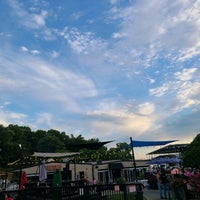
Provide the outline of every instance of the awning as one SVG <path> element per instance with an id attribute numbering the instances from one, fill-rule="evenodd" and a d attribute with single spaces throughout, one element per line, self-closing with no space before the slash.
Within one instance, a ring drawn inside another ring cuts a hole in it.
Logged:
<path id="1" fill-rule="evenodd" d="M 35 153 L 31 156 L 36 157 L 50 158 L 61 157 L 67 157 L 76 155 L 80 154 L 77 152 L 73 152 L 59 153 L 49 153 L 37 152 L 33 152 Z"/>
<path id="2" fill-rule="evenodd" d="M 132 144 L 130 144 L 129 143 L 128 148 L 135 147 L 140 147 L 155 146 L 160 146 L 165 145 L 169 143 L 171 143 L 176 141 L 178 140 L 174 140 L 160 141 L 134 141 L 136 140 L 132 141 Z"/>
<path id="3" fill-rule="evenodd" d="M 67 145 L 67 148 L 71 149 L 72 148 L 84 149 L 85 147 L 85 149 L 96 150 L 102 147 L 106 144 L 114 141 L 104 141 L 106 142 L 101 142 L 87 143 L 73 144 Z"/>
<path id="4" fill-rule="evenodd" d="M 153 154 L 162 154 L 177 153 L 183 153 L 189 144 L 171 144 L 156 150 L 149 153 L 148 154 L 148 155 Z"/>
<path id="5" fill-rule="evenodd" d="M 166 156 L 164 157 L 158 157 L 153 159 L 149 161 L 149 164 L 159 164 L 170 163 L 172 164 L 175 163 L 173 164 L 177 163 L 181 163 L 182 161 L 183 160 L 177 157 L 172 157 Z"/>

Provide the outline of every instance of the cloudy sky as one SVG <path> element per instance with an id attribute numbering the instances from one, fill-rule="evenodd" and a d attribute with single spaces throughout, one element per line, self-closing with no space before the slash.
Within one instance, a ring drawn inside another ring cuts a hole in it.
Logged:
<path id="1" fill-rule="evenodd" d="M 56 129 L 76 136 L 80 134 L 86 139 L 98 137 L 101 141 L 112 140 L 129 143 L 131 137 L 136 140 L 167 140 L 176 139 L 180 141 L 191 141 L 200 131 L 200 10 L 200 0 L 151 0 L 63 0 L 58 1 L 50 0 L 5 0 L 0 2 L 0 16 L 1 20 L 0 33 L 0 123 L 4 125 L 15 124 L 27 126 L 34 130 L 43 129 L 43 130 Z"/>

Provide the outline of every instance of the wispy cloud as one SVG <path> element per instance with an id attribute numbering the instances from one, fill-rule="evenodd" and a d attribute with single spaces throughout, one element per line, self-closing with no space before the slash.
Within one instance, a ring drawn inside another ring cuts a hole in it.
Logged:
<path id="1" fill-rule="evenodd" d="M 164 95 L 173 99 L 176 98 L 177 102 L 176 106 L 174 107 L 174 111 L 179 112 L 185 108 L 189 108 L 191 106 L 198 106 L 200 102 L 199 100 L 200 94 L 200 84 L 198 80 L 199 79 L 195 80 L 195 73 L 199 74 L 199 71 L 195 68 L 192 68 L 188 69 L 183 69 L 182 71 L 174 73 L 174 81 L 167 82 L 165 83 L 160 87 L 152 89 L 150 89 L 150 94 L 155 96 L 160 97 Z M 179 80 L 177 82 L 176 78 L 177 79 Z"/>
<path id="2" fill-rule="evenodd" d="M 26 52 L 30 53 L 34 55 L 36 55 L 40 54 L 40 51 L 36 50 L 29 50 L 27 47 L 23 46 L 20 48 L 22 52 Z"/>
<path id="3" fill-rule="evenodd" d="M 38 101 L 39 100 L 51 102 L 62 102 L 63 105 L 67 105 L 68 109 L 72 109 L 74 107 L 78 108 L 78 102 L 80 98 L 85 98 L 89 97 L 96 96 L 98 93 L 93 82 L 86 77 L 82 75 L 76 74 L 71 71 L 62 68 L 62 66 L 53 66 L 47 61 L 42 60 L 38 58 L 19 54 L 14 54 L 15 60 L 4 57 L 2 63 L 6 64 L 9 70 L 0 70 L 2 78 L 0 81 L 3 86 L 4 84 L 4 91 L 20 91 L 26 94 L 26 98 L 32 98 Z M 27 71 L 32 72 L 27 74 Z M 15 92 L 16 96 L 18 94 Z M 20 65 L 17 64 L 20 63 Z"/>
<path id="4" fill-rule="evenodd" d="M 200 40 L 198 36 L 200 31 L 199 24 L 200 13 L 198 11 L 198 1 L 194 1 L 194 4 L 188 1 L 178 1 L 168 4 L 168 1 L 143 1 L 134 2 L 132 6 L 122 8 L 114 6 L 111 10 L 112 20 L 117 20 L 119 27 L 118 31 L 112 35 L 119 40 L 115 42 L 116 48 L 112 50 L 114 55 L 119 55 L 121 62 L 123 62 L 125 66 L 134 66 L 139 65 L 148 67 L 154 65 L 158 59 L 174 60 L 174 62 L 183 62 L 191 58 L 200 54 L 199 49 L 199 42 Z M 141 52 L 143 53 L 134 56 L 130 53 L 135 49 L 136 52 Z"/>
<path id="5" fill-rule="evenodd" d="M 72 48 L 72 49 L 78 53 L 89 54 L 87 53 L 95 51 L 100 48 L 101 49 L 105 44 L 103 40 L 95 38 L 94 34 L 90 32 L 86 32 L 82 33 L 80 32 L 75 28 L 70 29 L 67 27 L 65 27 L 63 31 L 61 31 L 60 35 L 64 37 L 67 41 L 68 43 Z"/>
<path id="6" fill-rule="evenodd" d="M 44 10 L 43 10 L 39 13 L 34 13 L 32 12 L 36 10 L 33 10 L 29 12 L 28 12 L 22 3 L 16 0 L 10 0 L 8 1 L 10 5 L 13 9 L 13 11 L 16 15 L 20 21 L 22 25 L 23 25 L 28 28 L 35 29 L 41 28 L 41 27 L 45 26 L 46 23 L 45 20 L 47 18 L 48 14 L 48 12 Z"/>

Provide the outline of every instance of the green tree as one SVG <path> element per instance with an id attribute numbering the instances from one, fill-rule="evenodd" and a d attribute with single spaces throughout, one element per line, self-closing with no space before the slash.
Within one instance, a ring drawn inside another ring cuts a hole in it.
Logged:
<path id="1" fill-rule="evenodd" d="M 65 143 L 66 149 L 73 152 L 77 152 L 81 149 L 78 147 L 77 148 L 77 144 L 82 144 L 87 142 L 82 135 L 78 135 L 76 138 L 73 134 L 70 134 L 70 137 L 67 138 L 66 136 Z M 75 145 L 74 147 L 72 146 Z"/>
<path id="2" fill-rule="evenodd" d="M 191 143 L 186 149 L 183 155 L 183 165 L 186 166 L 198 168 L 200 167 L 200 155 L 199 157 L 200 153 L 200 134 L 198 134 Z"/>
<path id="3" fill-rule="evenodd" d="M 112 159 L 125 161 L 126 160 L 130 160 L 131 158 L 130 149 L 126 147 L 129 145 L 126 143 L 117 143 L 116 146 L 116 148 L 110 148 L 107 152 L 106 156 L 106 160 L 112 160 Z"/>
<path id="4" fill-rule="evenodd" d="M 38 148 L 36 149 L 40 152 L 53 152 L 51 153 L 58 152 L 62 152 L 66 149 L 63 147 L 65 147 L 64 143 L 61 141 L 60 140 L 60 139 L 55 136 L 46 136 L 42 138 L 41 138 L 38 143 Z"/>

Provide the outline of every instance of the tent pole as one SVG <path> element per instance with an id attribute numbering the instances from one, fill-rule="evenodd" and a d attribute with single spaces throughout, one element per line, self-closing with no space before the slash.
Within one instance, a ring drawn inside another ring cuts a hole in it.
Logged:
<path id="1" fill-rule="evenodd" d="M 132 137 L 130 137 L 131 148 L 132 154 L 133 165 L 134 169 L 135 176 L 135 180 L 137 183 L 137 175 L 136 164 L 134 152 L 134 149 Z"/>

